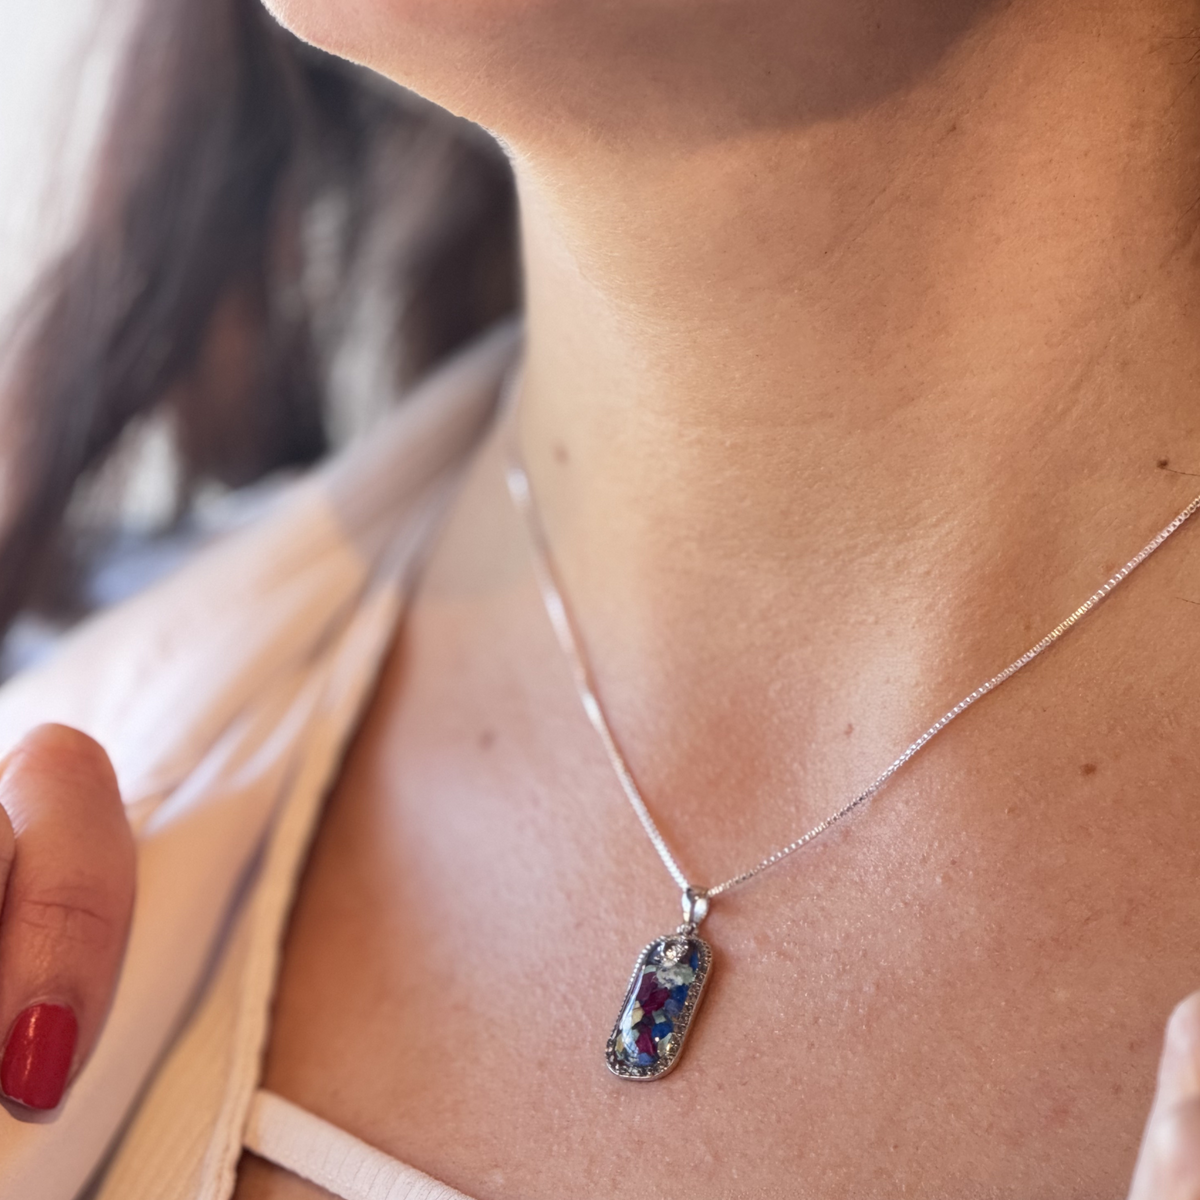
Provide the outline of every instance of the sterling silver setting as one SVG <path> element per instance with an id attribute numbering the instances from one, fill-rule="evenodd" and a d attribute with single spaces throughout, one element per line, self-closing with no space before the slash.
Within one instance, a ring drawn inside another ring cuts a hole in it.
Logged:
<path id="1" fill-rule="evenodd" d="M 635 963 L 616 1022 L 606 1044 L 605 1056 L 609 1071 L 621 1078 L 644 1081 L 660 1079 L 671 1071 L 678 1063 L 695 1014 L 705 992 L 712 966 L 712 949 L 706 941 L 696 935 L 695 926 L 684 923 L 675 933 L 657 938 L 644 947 Z M 670 1044 L 652 1065 L 641 1066 L 624 1061 L 618 1052 L 619 1042 L 622 1036 L 622 1019 L 641 980 L 643 969 L 650 958 L 660 947 L 665 953 L 681 943 L 696 950 L 698 959 L 695 976 L 671 1034 Z"/>

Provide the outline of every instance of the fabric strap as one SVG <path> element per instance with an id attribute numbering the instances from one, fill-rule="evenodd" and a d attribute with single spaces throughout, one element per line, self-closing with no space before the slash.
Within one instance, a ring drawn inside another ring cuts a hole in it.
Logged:
<path id="1" fill-rule="evenodd" d="M 245 1147 L 262 1158 L 324 1188 L 342 1200 L 470 1200 L 466 1196 L 378 1150 L 323 1119 L 269 1091 L 259 1089 L 252 1104 L 245 1133 Z"/>

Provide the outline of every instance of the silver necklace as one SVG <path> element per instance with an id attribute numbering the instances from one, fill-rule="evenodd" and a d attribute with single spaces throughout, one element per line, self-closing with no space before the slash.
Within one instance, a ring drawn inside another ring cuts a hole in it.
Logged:
<path id="1" fill-rule="evenodd" d="M 1039 656 L 1085 616 L 1200 508 L 1199 495 L 1073 612 L 1022 655 L 963 698 L 920 735 L 862 791 L 811 828 L 749 868 L 713 886 L 699 887 L 688 880 L 654 821 L 603 711 L 575 622 L 566 603 L 544 527 L 513 436 L 506 475 L 509 494 L 526 527 L 532 548 L 536 576 L 548 617 L 571 672 L 582 707 L 599 738 L 628 801 L 666 869 L 682 893 L 683 923 L 672 933 L 658 937 L 643 949 L 637 960 L 616 1022 L 606 1045 L 606 1061 L 611 1072 L 623 1078 L 643 1080 L 659 1079 L 676 1065 L 712 967 L 712 947 L 696 934 L 712 899 L 749 881 L 814 840 L 878 793 L 888 780 L 950 722 Z"/>

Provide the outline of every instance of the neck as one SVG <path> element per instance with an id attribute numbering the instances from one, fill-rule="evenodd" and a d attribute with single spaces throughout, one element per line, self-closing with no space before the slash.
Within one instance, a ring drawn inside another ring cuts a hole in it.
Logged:
<path id="1" fill-rule="evenodd" d="M 1200 132 L 1192 43 L 1176 38 L 1185 21 L 1155 21 L 1151 5 L 1059 5 L 1010 3 L 955 34 L 909 70 L 873 66 L 868 38 L 852 78 L 900 80 L 884 95 L 833 94 L 797 107 L 798 118 L 688 134 L 668 149 L 659 119 L 621 141 L 602 134 L 558 146 L 551 137 L 516 145 L 527 259 L 528 344 L 519 432 L 553 543 L 601 677 L 659 675 L 654 705 L 690 678 L 762 697 L 763 676 L 799 680 L 811 691 L 882 653 L 913 682 L 913 702 L 923 713 L 969 689 L 1059 620 L 1191 497 L 1200 467 L 1200 348 L 1193 241 L 1200 216 Z"/>
<path id="2" fill-rule="evenodd" d="M 875 567 L 904 544 L 898 588 L 942 554 L 962 560 L 960 529 L 970 532 L 969 574 L 1012 534 L 1092 526 L 1107 561 L 1187 493 L 1187 481 L 1155 464 L 1199 471 L 1200 347 L 1192 241 L 1200 214 L 1200 128 L 1189 47 L 1146 18 L 1146 6 L 1114 6 L 1103 37 L 1094 11 L 1033 27 L 1014 4 L 986 25 L 976 26 L 905 90 L 834 117 L 690 141 L 682 152 L 613 153 L 606 138 L 568 155 L 520 156 L 528 268 L 529 350 L 523 400 L 525 444 L 560 523 L 566 511 L 602 572 L 694 570 L 728 578 L 731 565 L 810 580 L 827 549 L 846 589 L 857 587 L 850 559 Z"/>

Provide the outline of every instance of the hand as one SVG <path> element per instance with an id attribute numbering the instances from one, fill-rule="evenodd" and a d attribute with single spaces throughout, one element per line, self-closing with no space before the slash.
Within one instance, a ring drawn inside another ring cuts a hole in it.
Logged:
<path id="1" fill-rule="evenodd" d="M 131 921 L 135 881 L 135 849 L 113 770 L 105 751 L 87 735 L 62 725 L 43 725 L 30 732 L 0 763 L 0 994 L 0 1030 L 5 1038 L 0 1064 L 0 1088 L 9 1099 L 33 1109 L 53 1109 L 94 1045 L 112 998 Z"/>
<path id="2" fill-rule="evenodd" d="M 1200 991 L 1178 1004 L 1168 1023 L 1163 1054 L 1159 1067 L 1157 1091 L 1143 1138 L 1129 1200 L 1200 1200 Z"/>

